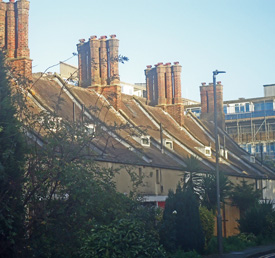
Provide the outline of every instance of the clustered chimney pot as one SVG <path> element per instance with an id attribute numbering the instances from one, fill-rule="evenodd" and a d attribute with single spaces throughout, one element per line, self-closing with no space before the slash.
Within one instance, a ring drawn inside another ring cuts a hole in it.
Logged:
<path id="1" fill-rule="evenodd" d="M 107 39 L 107 36 L 103 35 L 105 36 L 101 36 L 100 39 Z"/>
<path id="2" fill-rule="evenodd" d="M 173 65 L 178 65 L 180 63 L 177 61 L 173 63 L 175 64 Z"/>
<path id="3" fill-rule="evenodd" d="M 221 81 L 218 81 L 217 84 L 221 84 Z"/>
<path id="4" fill-rule="evenodd" d="M 97 39 L 97 37 L 98 36 L 94 35 L 89 38 L 91 39 Z"/>
<path id="5" fill-rule="evenodd" d="M 204 86 L 207 84 L 204 82 L 201 83 L 203 87 Z"/>
<path id="6" fill-rule="evenodd" d="M 148 69 L 152 68 L 152 65 L 148 65 L 146 66 Z"/>
<path id="7" fill-rule="evenodd" d="M 117 35 L 113 34 L 109 36 L 113 39 L 117 37 L 115 36 Z"/>
<path id="8" fill-rule="evenodd" d="M 169 62 L 164 65 L 168 66 L 172 64 L 171 63 Z"/>
<path id="9" fill-rule="evenodd" d="M 80 44 L 81 43 L 84 43 L 85 41 L 85 39 L 79 39 Z"/>

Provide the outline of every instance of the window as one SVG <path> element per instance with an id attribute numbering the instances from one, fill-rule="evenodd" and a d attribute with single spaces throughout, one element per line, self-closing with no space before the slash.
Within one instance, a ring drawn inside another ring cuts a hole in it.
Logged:
<path id="1" fill-rule="evenodd" d="M 207 156 L 211 156 L 211 147 L 205 147 L 205 155 Z"/>
<path id="2" fill-rule="evenodd" d="M 224 113 L 227 114 L 227 105 L 224 105 L 223 108 Z"/>
<path id="3" fill-rule="evenodd" d="M 265 105 L 265 110 L 273 110 L 273 102 L 266 102 Z"/>
<path id="4" fill-rule="evenodd" d="M 255 157 L 254 156 L 250 156 L 250 161 L 251 163 L 255 163 Z"/>
<path id="5" fill-rule="evenodd" d="M 245 108 L 244 104 L 240 104 L 240 112 L 245 112 Z"/>
<path id="6" fill-rule="evenodd" d="M 150 136 L 141 136 L 141 145 L 146 147 L 150 147 Z"/>
<path id="7" fill-rule="evenodd" d="M 250 111 L 250 107 L 249 103 L 246 103 L 245 106 L 245 111 L 248 112 Z"/>
<path id="8" fill-rule="evenodd" d="M 240 112 L 239 105 L 240 104 L 235 104 L 235 113 L 239 113 Z"/>
<path id="9" fill-rule="evenodd" d="M 164 142 L 165 147 L 172 150 L 173 148 L 173 142 L 171 140 L 165 139 Z"/>
<path id="10" fill-rule="evenodd" d="M 86 130 L 89 135 L 93 135 L 95 132 L 95 125 L 93 124 L 90 124 L 86 125 Z"/>

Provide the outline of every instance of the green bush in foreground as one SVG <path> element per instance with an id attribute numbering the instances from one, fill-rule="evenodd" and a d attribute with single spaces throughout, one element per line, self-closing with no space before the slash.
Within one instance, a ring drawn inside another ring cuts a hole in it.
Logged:
<path id="1" fill-rule="evenodd" d="M 86 240 L 84 240 L 84 245 L 81 249 L 80 253 L 80 257 L 87 258 L 93 257 L 94 258 L 122 258 L 129 257 L 133 258 L 138 257 L 138 258 L 153 257 L 161 258 L 167 257 L 163 249 L 158 242 L 158 237 L 154 231 L 147 231 L 143 222 L 131 219 L 123 219 L 119 220 L 116 220 L 112 223 L 108 225 L 95 225 L 88 236 Z"/>
<path id="2" fill-rule="evenodd" d="M 214 233 L 214 225 L 215 221 L 214 214 L 205 207 L 200 207 L 199 210 L 200 214 L 200 218 L 204 234 L 205 238 L 205 241 L 206 247 L 207 245 L 212 237 L 213 237 Z"/>
<path id="3" fill-rule="evenodd" d="M 256 237 L 252 234 L 246 234 L 242 233 L 236 236 L 232 236 L 227 238 L 223 238 L 223 249 L 224 253 L 226 253 L 234 251 L 240 251 L 252 246 L 256 246 L 257 245 L 256 241 L 257 241 Z M 213 237 L 210 241 L 206 251 L 207 254 L 214 254 L 218 253 L 217 244 L 217 237 Z"/>
<path id="4" fill-rule="evenodd" d="M 275 211 L 272 207 L 272 203 L 266 202 L 268 203 L 263 203 L 255 205 L 255 206 L 250 209 L 240 218 L 239 223 L 239 228 L 241 232 L 246 233 L 251 233 L 258 237 L 261 236 L 265 238 L 271 237 L 275 235 Z"/>

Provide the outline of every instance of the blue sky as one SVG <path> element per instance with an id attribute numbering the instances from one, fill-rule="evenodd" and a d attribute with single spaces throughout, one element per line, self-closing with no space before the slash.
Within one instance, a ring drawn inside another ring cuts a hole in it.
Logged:
<path id="1" fill-rule="evenodd" d="M 144 70 L 148 64 L 154 65 L 159 62 L 170 62 L 179 61 L 182 66 L 182 96 L 191 99 L 200 100 L 199 86 L 204 82 L 212 82 L 212 70 L 224 70 L 228 73 L 217 75 L 224 86 L 224 100 L 236 99 L 241 97 L 250 98 L 263 96 L 263 85 L 275 83 L 275 0 L 150 0 L 107 0 L 103 1 L 41 0 L 30 0 L 29 44 L 33 61 L 34 72 L 43 71 L 50 66 L 71 57 L 73 52 L 77 52 L 76 45 L 81 38 L 87 39 L 92 35 L 98 36 L 116 34 L 120 42 L 120 54 L 127 56 L 130 60 L 126 63 L 120 65 L 120 73 L 121 81 L 133 83 L 138 82 L 145 82 Z M 77 57 L 73 57 L 68 63 L 77 65 Z M 51 69 L 58 72 L 58 67 Z"/>

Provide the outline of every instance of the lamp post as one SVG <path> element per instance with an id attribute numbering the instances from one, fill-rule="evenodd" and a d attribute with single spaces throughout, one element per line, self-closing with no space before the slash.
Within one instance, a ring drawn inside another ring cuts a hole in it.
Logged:
<path id="1" fill-rule="evenodd" d="M 216 192 L 217 198 L 217 231 L 218 243 L 218 247 L 219 255 L 222 255 L 223 251 L 222 240 L 222 220 L 220 208 L 220 190 L 219 171 L 219 151 L 218 134 L 217 115 L 217 106 L 216 87 L 216 76 L 220 73 L 225 73 L 225 71 L 220 71 L 216 70 L 214 71 L 213 72 L 213 77 L 214 97 L 214 113 L 215 133 L 215 139 L 216 159 L 216 180 L 217 194 Z"/>

